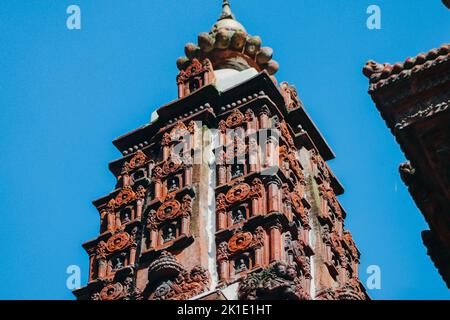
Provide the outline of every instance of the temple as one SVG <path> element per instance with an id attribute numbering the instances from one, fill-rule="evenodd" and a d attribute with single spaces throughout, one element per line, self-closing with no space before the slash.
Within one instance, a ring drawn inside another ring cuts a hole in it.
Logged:
<path id="1" fill-rule="evenodd" d="M 200 33 L 197 44 L 190 43 L 185 46 L 185 56 L 176 60 L 179 71 L 177 78 L 178 99 L 161 107 L 153 114 L 149 123 L 113 141 L 123 156 L 109 164 L 110 171 L 118 178 L 115 189 L 107 195 L 93 202 L 99 213 L 100 233 L 96 238 L 83 244 L 89 256 L 90 271 L 87 285 L 73 292 L 78 299 L 105 300 L 257 300 L 261 299 L 304 300 L 370 299 L 358 277 L 360 253 L 344 223 L 347 213 L 336 198 L 345 191 L 325 162 L 334 158 L 333 152 L 306 112 L 294 86 L 284 82 L 278 84 L 275 75 L 280 65 L 273 59 L 273 49 L 263 46 L 260 37 L 250 35 L 232 13 L 229 2 L 224 0 L 220 17 L 209 32 Z"/>
<path id="2" fill-rule="evenodd" d="M 408 161 L 400 165 L 400 175 L 431 229 L 422 232 L 422 237 L 429 254 L 447 285 L 450 289 L 450 143 L 450 44 L 445 44 L 438 48 L 393 65 L 387 63 L 381 64 L 369 60 L 363 71 L 370 81 L 369 92 L 371 96 L 387 125 L 398 142 Z"/>

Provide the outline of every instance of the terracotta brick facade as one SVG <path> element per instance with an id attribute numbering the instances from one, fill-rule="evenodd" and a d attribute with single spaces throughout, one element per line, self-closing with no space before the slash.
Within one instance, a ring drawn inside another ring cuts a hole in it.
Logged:
<path id="1" fill-rule="evenodd" d="M 224 1 L 222 14 L 210 33 L 200 33 L 198 45 L 187 44 L 185 57 L 178 60 L 180 71 L 177 80 L 179 99 L 160 108 L 151 122 L 115 140 L 114 144 L 124 155 L 109 165 L 117 180 L 115 191 L 93 202 L 100 214 L 100 236 L 83 245 L 90 257 L 90 273 L 88 285 L 74 292 L 78 299 L 110 300 L 127 299 L 149 300 L 226 299 L 252 300 L 257 299 L 369 299 L 358 276 L 360 254 L 344 222 L 346 213 L 337 199 L 344 189 L 325 162 L 335 156 L 307 114 L 295 88 L 287 83 L 278 84 L 274 76 L 279 66 L 272 58 L 272 49 L 262 46 L 259 37 L 249 36 L 231 12 L 228 1 Z"/>

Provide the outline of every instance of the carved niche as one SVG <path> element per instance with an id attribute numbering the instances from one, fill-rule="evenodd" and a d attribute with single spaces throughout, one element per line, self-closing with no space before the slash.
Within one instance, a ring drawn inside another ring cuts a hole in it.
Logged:
<path id="1" fill-rule="evenodd" d="M 266 233 L 264 229 L 261 226 L 256 228 L 253 233 L 248 231 L 236 230 L 229 240 L 221 242 L 217 247 L 217 258 L 220 270 L 219 275 L 221 281 L 224 282 L 228 279 L 237 277 L 247 273 L 256 268 L 260 267 L 264 262 L 264 254 L 262 250 L 265 241 Z"/>
<path id="2" fill-rule="evenodd" d="M 136 219 L 140 219 L 144 203 L 146 196 L 147 190 L 144 186 L 140 185 L 134 189 L 130 186 L 123 187 L 117 195 L 111 199 L 109 201 L 105 209 L 101 211 L 101 222 L 102 224 L 101 229 L 104 231 L 109 231 L 113 232 L 122 228 L 123 229 L 126 224 Z"/>
<path id="3" fill-rule="evenodd" d="M 302 287 L 297 268 L 294 264 L 288 264 L 284 262 L 276 262 L 268 267 L 260 271 L 250 273 L 240 282 L 238 291 L 239 299 L 242 300 L 261 300 L 265 299 L 288 300 L 304 300 L 309 299 L 309 295 Z"/>
<path id="4" fill-rule="evenodd" d="M 236 180 L 230 189 L 225 193 L 219 193 L 216 197 L 216 204 L 217 224 L 219 230 L 232 226 L 239 222 L 245 221 L 251 217 L 257 215 L 262 214 L 263 208 L 263 204 L 264 186 L 261 180 L 256 178 L 252 181 L 251 185 L 242 181 Z M 239 215 L 241 218 L 237 219 Z"/>
<path id="5" fill-rule="evenodd" d="M 140 150 L 138 150 L 132 158 L 129 163 L 129 168 L 132 170 L 142 167 L 148 160 L 147 156 Z"/>
<path id="6" fill-rule="evenodd" d="M 182 98 L 196 91 L 204 86 L 214 82 L 215 79 L 214 72 L 211 61 L 208 58 L 201 61 L 195 58 L 190 61 L 188 66 L 183 70 L 181 70 L 177 77 L 177 81 L 179 92 L 179 98 Z"/>
<path id="7" fill-rule="evenodd" d="M 176 241 L 182 237 L 190 237 L 190 220 L 192 212 L 192 196 L 186 193 L 181 200 L 173 199 L 169 199 L 158 207 L 157 210 L 151 209 L 148 214 L 147 221 L 147 227 L 149 234 L 149 243 L 150 249 L 159 250 L 172 245 Z"/>
<path id="8" fill-rule="evenodd" d="M 119 230 L 106 241 L 99 241 L 95 247 L 93 248 L 94 258 L 93 262 L 90 267 L 91 281 L 97 278 L 102 279 L 107 279 L 112 278 L 117 271 L 122 268 L 134 265 L 136 255 L 137 241 L 139 232 L 137 227 L 134 227 L 131 231 L 131 233 Z"/>
<path id="9" fill-rule="evenodd" d="M 190 270 L 186 270 L 175 258 L 170 252 L 163 251 L 158 258 L 150 264 L 148 271 L 148 276 L 149 282 L 144 292 L 144 296 L 150 300 L 186 300 L 198 295 L 208 290 L 210 281 L 209 271 L 200 266 L 195 266 Z"/>

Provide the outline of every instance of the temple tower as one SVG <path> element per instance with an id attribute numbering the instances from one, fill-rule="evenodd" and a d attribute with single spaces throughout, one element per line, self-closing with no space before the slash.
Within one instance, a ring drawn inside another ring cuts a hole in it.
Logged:
<path id="1" fill-rule="evenodd" d="M 358 277 L 360 254 L 344 224 L 346 213 L 336 198 L 344 189 L 326 163 L 334 154 L 308 115 L 293 86 L 285 82 L 279 84 L 274 76 L 278 69 L 278 63 L 272 59 L 273 49 L 263 46 L 260 37 L 250 35 L 232 13 L 229 2 L 225 0 L 220 17 L 209 32 L 199 34 L 197 44 L 190 43 L 185 46 L 186 56 L 178 59 L 178 99 L 158 109 L 149 123 L 113 141 L 122 154 L 121 158 L 110 163 L 110 169 L 117 178 L 116 190 L 93 202 L 100 215 L 100 236 L 83 245 L 90 257 L 90 273 L 88 285 L 75 291 L 76 298 L 104 300 L 133 299 L 165 300 L 172 299 L 249 299 L 369 299 Z"/>
<path id="2" fill-rule="evenodd" d="M 382 117 L 399 144 L 408 162 L 401 164 L 399 168 L 400 175 L 430 228 L 422 232 L 422 238 L 430 256 L 446 284 L 450 288 L 450 202 L 450 53 L 450 44 L 444 44 L 440 47 L 407 59 L 403 62 L 392 64 L 387 63 L 381 64 L 370 60 L 363 69 L 364 74 L 370 79 L 369 93 Z"/>

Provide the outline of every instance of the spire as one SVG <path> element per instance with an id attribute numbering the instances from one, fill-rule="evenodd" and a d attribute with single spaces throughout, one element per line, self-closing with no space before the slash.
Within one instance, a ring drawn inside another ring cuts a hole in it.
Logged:
<path id="1" fill-rule="evenodd" d="M 212 32 L 215 32 L 220 29 L 224 29 L 236 31 L 237 30 L 241 30 L 245 32 L 246 32 L 245 28 L 242 25 L 242 24 L 237 21 L 233 13 L 232 13 L 230 4 L 229 0 L 223 0 L 222 7 L 222 12 L 220 16 L 217 20 L 213 27 Z"/>
<path id="2" fill-rule="evenodd" d="M 235 20 L 235 17 L 231 10 L 230 2 L 227 0 L 223 0 L 222 8 L 222 12 L 220 17 L 219 17 L 218 21 L 220 20 L 227 19 L 231 19 Z"/>
<path id="3" fill-rule="evenodd" d="M 252 36 L 248 34 L 245 28 L 235 17 L 231 9 L 230 0 L 223 0 L 221 14 L 209 32 L 203 32 L 198 35 L 198 44 L 190 43 L 186 44 L 185 49 L 186 56 L 180 57 L 177 61 L 178 70 L 184 70 L 191 65 L 194 59 L 204 60 L 209 59 L 213 66 L 214 70 L 227 69 L 234 69 L 238 71 L 253 68 L 259 71 L 266 70 L 270 75 L 274 75 L 277 71 L 279 67 L 278 63 L 272 59 L 273 51 L 270 47 L 262 47 L 262 42 L 259 36 Z"/>

